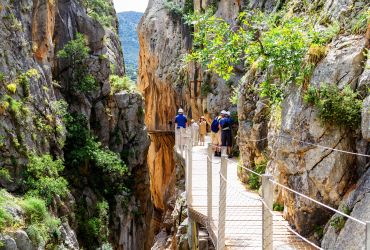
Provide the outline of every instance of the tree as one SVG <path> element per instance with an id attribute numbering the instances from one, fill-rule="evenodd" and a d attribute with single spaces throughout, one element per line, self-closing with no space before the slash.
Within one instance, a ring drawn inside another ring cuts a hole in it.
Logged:
<path id="1" fill-rule="evenodd" d="M 68 42 L 64 47 L 64 48 L 57 53 L 57 57 L 62 59 L 66 59 L 68 67 L 69 72 L 67 82 L 67 91 L 71 89 L 76 91 L 86 92 L 96 90 L 97 86 L 97 83 L 94 77 L 88 72 L 87 61 L 89 54 L 90 50 L 88 46 L 86 45 L 86 41 L 83 35 L 77 32 L 75 39 Z"/>

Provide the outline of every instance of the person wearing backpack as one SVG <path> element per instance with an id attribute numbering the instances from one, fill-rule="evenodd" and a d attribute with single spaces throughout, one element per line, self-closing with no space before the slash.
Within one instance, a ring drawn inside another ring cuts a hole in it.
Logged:
<path id="1" fill-rule="evenodd" d="M 221 131 L 219 125 L 220 120 L 222 119 L 222 115 L 225 115 L 226 111 L 222 110 L 224 111 L 221 111 L 221 116 L 216 116 L 213 121 L 211 125 L 211 140 L 215 154 L 213 155 L 217 156 L 221 156 Z"/>
<path id="2" fill-rule="evenodd" d="M 219 127 L 221 131 L 221 143 L 222 147 L 227 147 L 227 153 L 229 158 L 232 158 L 232 120 L 230 116 L 230 112 L 225 112 L 225 116 L 224 114 L 223 117 L 219 122 Z"/>

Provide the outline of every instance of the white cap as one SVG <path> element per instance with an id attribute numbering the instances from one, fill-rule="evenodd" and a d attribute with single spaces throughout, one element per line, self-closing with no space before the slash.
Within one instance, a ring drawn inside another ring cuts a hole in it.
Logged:
<path id="1" fill-rule="evenodd" d="M 181 107 L 178 111 L 178 113 L 183 113 L 184 111 Z"/>
<path id="2" fill-rule="evenodd" d="M 224 110 L 222 110 L 221 113 L 223 115 L 224 115 L 228 113 Z"/>
<path id="3" fill-rule="evenodd" d="M 229 116 L 231 116 L 231 112 L 229 111 L 225 113 Z"/>

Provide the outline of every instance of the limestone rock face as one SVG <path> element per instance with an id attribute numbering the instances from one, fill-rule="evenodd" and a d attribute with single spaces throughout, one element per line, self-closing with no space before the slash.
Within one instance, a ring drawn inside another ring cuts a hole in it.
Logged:
<path id="1" fill-rule="evenodd" d="M 351 190 L 357 190 L 360 184 L 353 186 L 359 177 L 363 175 L 369 165 L 368 159 L 338 152 L 307 144 L 301 142 L 306 142 L 346 151 L 369 154 L 368 129 L 370 125 L 368 113 L 369 109 L 369 97 L 365 98 L 366 94 L 366 87 L 369 83 L 368 70 L 366 66 L 367 62 L 364 52 L 369 46 L 369 34 L 358 35 L 344 34 L 335 38 L 328 46 L 327 54 L 317 65 L 311 77 L 308 85 L 317 87 L 323 84 L 336 85 L 341 89 L 348 85 L 354 90 L 359 91 L 364 99 L 362 114 L 362 128 L 355 131 L 324 123 L 319 120 L 317 112 L 314 107 L 307 105 L 303 100 L 306 87 L 293 86 L 287 90 L 287 95 L 280 107 L 270 107 L 269 102 L 255 94 L 253 89 L 265 80 L 265 72 L 256 72 L 251 68 L 243 78 L 240 90 L 238 107 L 239 125 L 239 145 L 243 163 L 251 168 L 268 159 L 267 171 L 274 176 L 275 180 L 317 200 L 336 208 L 341 207 Z M 285 204 L 284 217 L 303 235 L 313 235 L 314 225 L 319 226 L 326 224 L 333 215 L 327 210 L 319 207 L 304 199 L 283 190 L 276 189 L 276 202 Z M 350 240 L 352 229 L 360 233 L 360 227 L 356 228 L 348 221 L 342 231 L 336 232 L 327 225 L 323 243 L 324 249 L 359 249 L 359 245 Z M 339 14 L 342 18 L 355 15 L 350 8 L 352 1 L 324 1 L 322 11 L 327 11 L 330 19 Z M 359 213 L 360 206 L 348 205 L 353 215 Z M 247 181 L 249 175 L 244 171 L 240 171 L 239 176 L 242 180 Z M 359 1 L 357 6 L 363 6 L 363 1 Z M 366 198 L 362 197 L 365 205 Z"/>

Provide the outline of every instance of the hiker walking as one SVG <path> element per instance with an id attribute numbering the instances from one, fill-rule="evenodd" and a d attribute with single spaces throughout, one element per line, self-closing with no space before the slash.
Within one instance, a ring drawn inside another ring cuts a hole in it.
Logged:
<path id="1" fill-rule="evenodd" d="M 199 136 L 199 126 L 194 120 L 193 118 L 191 121 L 191 135 L 193 140 L 193 144 L 194 146 L 198 146 Z"/>
<path id="2" fill-rule="evenodd" d="M 201 116 L 201 118 L 199 120 L 199 134 L 200 142 L 200 146 L 204 146 L 205 144 L 205 136 L 207 132 L 207 123 L 204 117 L 205 116 Z"/>
<path id="3" fill-rule="evenodd" d="M 185 115 L 183 114 L 184 112 L 182 108 L 181 107 L 178 111 L 178 114 L 175 119 L 175 129 L 176 127 L 175 134 L 175 139 L 177 146 L 178 144 L 180 148 L 182 151 L 185 145 L 185 140 L 182 139 L 182 134 L 184 134 L 187 126 L 187 119 Z"/>
<path id="4" fill-rule="evenodd" d="M 231 114 L 230 112 L 226 112 L 222 115 L 222 119 L 219 122 L 219 127 L 221 131 L 221 143 L 222 147 L 227 147 L 227 153 L 229 158 L 232 158 L 232 123 Z"/>
<path id="5" fill-rule="evenodd" d="M 223 109 L 220 116 L 216 116 L 213 121 L 211 125 L 211 139 L 213 147 L 213 149 L 215 153 L 214 155 L 217 156 L 221 156 L 221 132 L 219 124 L 220 120 L 222 119 L 222 115 L 225 115 L 226 113 L 225 109 L 224 111 Z"/>
<path id="6" fill-rule="evenodd" d="M 186 128 L 187 126 L 187 119 L 185 115 L 183 114 L 184 112 L 182 108 L 181 107 L 178 111 L 178 114 L 175 119 L 176 128 L 178 129 L 182 128 Z"/>

